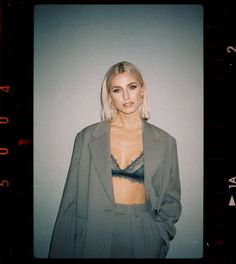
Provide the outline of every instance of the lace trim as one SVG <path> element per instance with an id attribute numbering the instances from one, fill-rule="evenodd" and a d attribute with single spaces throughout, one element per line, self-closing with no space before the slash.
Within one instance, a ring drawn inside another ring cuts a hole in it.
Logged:
<path id="1" fill-rule="evenodd" d="M 123 169 L 121 169 L 119 164 L 118 161 L 112 153 L 111 156 L 114 162 L 115 162 L 115 166 L 122 171 L 128 170 L 132 165 L 142 157 L 143 157 L 144 152 L 142 151 L 139 156 L 138 155 L 135 159 L 131 160 L 131 162 Z M 143 159 L 141 161 L 143 164 Z"/>
<path id="2" fill-rule="evenodd" d="M 128 177 L 124 175 L 113 174 L 114 175 L 111 177 L 115 177 L 130 180 L 128 181 L 135 183 L 133 182 L 143 184 L 144 180 L 139 178 Z"/>

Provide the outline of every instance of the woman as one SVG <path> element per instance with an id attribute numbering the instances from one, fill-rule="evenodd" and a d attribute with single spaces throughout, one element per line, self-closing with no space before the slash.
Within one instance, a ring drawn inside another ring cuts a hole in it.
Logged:
<path id="1" fill-rule="evenodd" d="M 176 231 L 174 224 L 178 221 L 181 212 L 180 193 L 180 185 L 176 144 L 175 139 L 163 130 L 146 122 L 149 117 L 149 111 L 147 91 L 142 75 L 135 65 L 128 62 L 121 62 L 112 66 L 108 71 L 104 79 L 101 92 L 102 114 L 102 122 L 94 124 L 85 128 L 77 135 L 74 146 L 72 158 L 59 211 L 53 233 L 49 255 L 50 258 L 163 258 L 167 255 L 169 248 L 169 241 L 174 238 Z"/>

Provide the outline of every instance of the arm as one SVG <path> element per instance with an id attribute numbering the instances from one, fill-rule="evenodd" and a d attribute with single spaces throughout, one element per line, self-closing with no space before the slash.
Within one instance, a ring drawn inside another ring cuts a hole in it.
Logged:
<path id="1" fill-rule="evenodd" d="M 169 247 L 169 241 L 173 239 L 176 233 L 176 229 L 174 225 L 178 220 L 180 216 L 182 208 L 180 201 L 181 195 L 181 191 L 179 173 L 178 159 L 176 143 L 175 139 L 173 139 L 170 158 L 170 169 L 169 176 L 165 182 L 165 186 L 163 186 L 164 191 L 163 196 L 162 202 L 159 209 L 155 211 L 156 215 L 156 220 L 157 220 L 161 235 L 167 246 L 167 252 Z"/>
<path id="2" fill-rule="evenodd" d="M 71 161 L 65 185 L 56 221 L 54 228 L 50 247 L 49 258 L 72 257 L 74 250 L 75 231 L 76 215 L 76 201 L 78 173 L 78 169 L 79 161 L 81 153 L 82 145 L 81 132 L 76 137 L 74 144 Z"/>

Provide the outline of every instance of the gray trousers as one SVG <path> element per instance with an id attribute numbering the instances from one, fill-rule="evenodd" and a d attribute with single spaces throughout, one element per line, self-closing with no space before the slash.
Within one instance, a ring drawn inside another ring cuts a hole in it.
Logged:
<path id="1" fill-rule="evenodd" d="M 151 212 L 149 203 L 144 204 L 136 205 L 129 205 L 117 204 L 115 214 L 114 221 L 114 225 L 112 239 L 111 258 L 156 258 L 160 257 L 161 248 L 164 243 L 160 235 L 159 229 L 157 223 L 154 219 L 154 217 Z"/>

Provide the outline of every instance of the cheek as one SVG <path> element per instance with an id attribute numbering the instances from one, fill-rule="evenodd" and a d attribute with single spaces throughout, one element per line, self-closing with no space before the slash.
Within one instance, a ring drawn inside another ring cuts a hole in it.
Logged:
<path id="1" fill-rule="evenodd" d="M 119 104 L 120 100 L 119 96 L 117 95 L 112 95 L 111 94 L 110 99 L 113 104 L 114 105 L 115 105 Z"/>
<path id="2" fill-rule="evenodd" d="M 139 90 L 137 91 L 133 94 L 134 98 L 138 101 L 142 100 L 141 99 L 142 92 Z"/>

